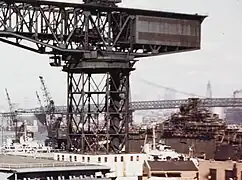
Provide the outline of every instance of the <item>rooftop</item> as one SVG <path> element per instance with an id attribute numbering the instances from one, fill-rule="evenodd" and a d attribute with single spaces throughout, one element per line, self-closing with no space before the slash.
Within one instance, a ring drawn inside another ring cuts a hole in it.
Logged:
<path id="1" fill-rule="evenodd" d="M 20 169 L 25 170 L 31 169 L 32 172 L 34 169 L 49 168 L 54 169 L 52 168 L 59 169 L 63 169 L 84 170 L 98 169 L 101 170 L 106 170 L 110 169 L 108 167 L 95 165 L 79 163 L 75 162 L 63 162 L 47 159 L 38 159 L 31 157 L 18 156 L 6 155 L 2 155 L 1 153 L 0 158 L 0 171 L 6 169 L 16 170 L 19 171 Z"/>
<path id="2" fill-rule="evenodd" d="M 196 167 L 192 161 L 148 161 L 148 163 L 151 169 L 151 171 L 197 171 L 197 169 Z"/>

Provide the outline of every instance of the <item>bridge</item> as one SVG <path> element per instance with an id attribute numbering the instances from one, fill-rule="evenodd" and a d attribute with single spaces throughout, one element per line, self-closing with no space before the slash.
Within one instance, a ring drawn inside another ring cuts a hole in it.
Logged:
<path id="1" fill-rule="evenodd" d="M 130 103 L 130 108 L 132 111 L 147 110 L 169 109 L 179 108 L 181 105 L 186 104 L 194 98 L 189 98 L 191 99 L 168 100 L 150 101 L 135 101 Z M 198 99 L 201 107 L 242 107 L 242 98 L 207 98 L 205 99 Z M 42 112 L 40 108 L 35 108 L 31 109 L 27 109 L 21 110 L 21 109 L 16 112 L 19 114 L 24 113 L 28 113 L 43 114 L 43 110 Z M 67 107 L 65 106 L 56 106 L 56 108 L 55 113 L 62 114 L 66 114 L 67 112 Z M 96 109 L 97 111 L 97 107 L 95 108 L 93 104 L 91 109 L 95 110 Z M 8 111 L 7 113 L 3 113 L 6 115 L 10 114 Z"/>

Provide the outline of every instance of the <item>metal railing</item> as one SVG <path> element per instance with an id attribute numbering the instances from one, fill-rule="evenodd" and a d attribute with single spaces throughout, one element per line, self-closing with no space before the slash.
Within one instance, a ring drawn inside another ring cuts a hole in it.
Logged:
<path id="1" fill-rule="evenodd" d="M 17 164 L 1 163 L 0 164 L 0 168 L 14 169 L 27 168 L 37 168 L 54 167 L 65 167 L 82 166 L 88 166 L 87 164 L 79 163 L 72 163 L 68 162 L 70 163 L 64 162 L 57 162 L 55 163 L 29 163 Z"/>

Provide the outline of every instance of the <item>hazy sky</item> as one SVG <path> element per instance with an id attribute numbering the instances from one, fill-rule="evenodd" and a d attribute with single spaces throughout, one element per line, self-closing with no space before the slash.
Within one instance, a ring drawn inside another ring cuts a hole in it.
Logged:
<path id="1" fill-rule="evenodd" d="M 205 95 L 207 82 L 210 80 L 212 85 L 213 96 L 220 97 L 227 97 L 232 95 L 232 91 L 236 89 L 242 89 L 242 58 L 241 54 L 242 50 L 242 1 L 238 0 L 157 0 L 123 0 L 122 6 L 129 7 L 151 9 L 165 11 L 169 11 L 208 15 L 208 18 L 202 23 L 202 48 L 200 51 L 143 59 L 136 64 L 136 70 L 132 75 L 131 83 L 132 83 L 132 100 L 150 100 L 163 98 L 164 90 L 155 88 L 141 82 L 138 78 L 142 78 L 161 85 L 175 88 L 182 91 L 195 93 L 196 94 Z M 37 106 L 37 102 L 35 94 L 36 90 L 40 91 L 40 83 L 38 77 L 40 75 L 44 76 L 49 89 L 56 104 L 66 104 L 66 75 L 59 69 L 50 67 L 48 56 L 36 54 L 25 50 L 2 43 L 0 43 L 1 57 L 0 63 L 1 73 L 0 98 L 1 102 L 0 105 L 8 108 L 4 88 L 8 88 L 12 101 L 22 107 L 28 107 Z M 176 94 L 176 98 L 183 98 L 183 95 Z"/>

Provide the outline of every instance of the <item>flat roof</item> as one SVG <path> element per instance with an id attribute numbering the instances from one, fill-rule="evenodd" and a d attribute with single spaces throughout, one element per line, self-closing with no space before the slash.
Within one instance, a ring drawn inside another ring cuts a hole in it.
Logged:
<path id="1" fill-rule="evenodd" d="M 22 156 L 6 155 L 1 154 L 0 157 L 0 171 L 8 171 L 29 172 L 37 172 L 41 171 L 45 168 L 45 171 L 53 171 L 53 168 L 55 171 L 72 170 L 93 170 L 97 169 L 102 170 L 109 170 L 110 168 L 105 166 L 88 164 L 73 162 L 56 161 L 54 160 L 48 159 L 44 159 L 29 157 Z"/>

